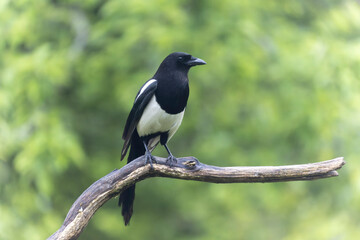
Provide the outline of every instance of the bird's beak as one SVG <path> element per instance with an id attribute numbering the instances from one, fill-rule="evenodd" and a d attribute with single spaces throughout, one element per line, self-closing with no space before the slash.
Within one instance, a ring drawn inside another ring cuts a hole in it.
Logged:
<path id="1" fill-rule="evenodd" d="M 190 66 L 203 65 L 207 63 L 203 60 L 199 58 L 194 57 L 190 57 L 192 58 L 185 63 Z"/>

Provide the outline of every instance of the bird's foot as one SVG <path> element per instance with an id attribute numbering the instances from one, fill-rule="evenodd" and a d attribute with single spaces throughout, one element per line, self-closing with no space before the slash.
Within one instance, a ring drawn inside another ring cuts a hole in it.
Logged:
<path id="1" fill-rule="evenodd" d="M 156 163 L 156 161 L 154 157 L 152 156 L 150 152 L 146 152 L 145 155 L 145 165 L 148 163 L 150 163 L 151 169 L 153 169 L 153 162 Z"/>
<path id="2" fill-rule="evenodd" d="M 170 168 L 171 167 L 175 164 L 177 163 L 177 159 L 172 155 L 169 155 L 167 159 L 166 158 L 166 163 L 169 164 Z"/>

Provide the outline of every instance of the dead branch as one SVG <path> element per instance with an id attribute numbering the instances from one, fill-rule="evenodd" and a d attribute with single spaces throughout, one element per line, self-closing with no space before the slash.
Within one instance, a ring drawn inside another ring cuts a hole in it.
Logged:
<path id="1" fill-rule="evenodd" d="M 217 183 L 226 183 L 275 182 L 307 180 L 311 180 L 339 176 L 336 170 L 341 168 L 345 163 L 342 157 L 315 163 L 297 165 L 275 166 L 235 167 L 220 167 L 203 164 L 193 157 L 178 158 L 177 164 L 171 167 L 167 166 L 164 158 L 155 157 L 157 164 L 153 164 L 153 169 L 151 169 L 149 164 L 144 165 L 144 156 L 139 158 L 124 166 L 123 168 L 115 170 L 103 177 L 94 183 L 86 190 L 82 194 L 74 203 L 69 211 L 61 228 L 48 238 L 48 240 L 61 239 L 77 239 L 88 223 L 90 219 L 101 206 L 111 198 L 116 196 L 130 185 L 150 177 L 163 177 Z M 119 216 L 119 222 L 121 221 Z"/>

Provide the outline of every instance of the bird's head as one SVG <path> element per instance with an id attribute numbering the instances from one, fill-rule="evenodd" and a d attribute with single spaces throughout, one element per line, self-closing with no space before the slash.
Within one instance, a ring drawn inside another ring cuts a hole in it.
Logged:
<path id="1" fill-rule="evenodd" d="M 187 53 L 180 52 L 176 52 L 169 55 L 170 56 L 176 60 L 178 64 L 183 65 L 189 67 L 195 66 L 198 65 L 203 65 L 207 63 L 203 60 L 199 58 L 197 58 Z"/>
<path id="2" fill-rule="evenodd" d="M 187 69 L 187 70 L 194 66 L 199 65 L 203 65 L 207 63 L 203 60 L 199 58 L 197 58 L 187 53 L 181 52 L 175 52 L 173 53 L 172 53 L 165 58 L 162 64 L 175 67 L 179 69 Z"/>

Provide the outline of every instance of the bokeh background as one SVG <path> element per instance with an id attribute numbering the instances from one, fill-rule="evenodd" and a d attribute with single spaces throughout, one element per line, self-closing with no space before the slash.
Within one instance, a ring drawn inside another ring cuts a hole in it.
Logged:
<path id="1" fill-rule="evenodd" d="M 195 156 L 204 163 L 224 166 L 301 164 L 344 156 L 347 162 L 339 177 L 315 181 L 261 184 L 237 184 L 225 185 L 155 178 L 138 183 L 135 210 L 130 226 L 125 228 L 115 199 L 107 202 L 95 215 L 79 239 L 217 239 L 352 240 L 360 238 L 360 6 L 358 1 L 342 0 L 271 1 L 249 0 L 236 1 L 224 0 L 154 0 L 150 1 L 130 0 L 1 0 L 0 6 L 0 239 L 45 239 L 59 228 L 73 202 L 94 181 L 126 163 L 119 161 L 122 144 L 121 133 L 136 94 L 142 84 L 151 77 L 164 57 L 174 51 L 184 51 L 206 60 L 208 65 L 194 68 L 190 71 L 190 98 L 182 126 L 169 145 L 176 156 Z M 161 147 L 153 153 L 166 157 L 166 152 Z"/>

